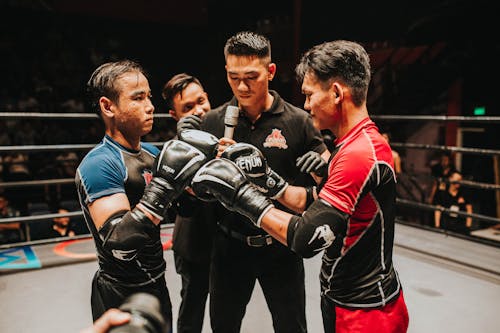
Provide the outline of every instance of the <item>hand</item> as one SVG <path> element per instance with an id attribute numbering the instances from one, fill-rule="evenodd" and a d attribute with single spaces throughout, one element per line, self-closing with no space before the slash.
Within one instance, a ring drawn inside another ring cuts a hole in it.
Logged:
<path id="1" fill-rule="evenodd" d="M 217 158 L 220 158 L 225 150 L 227 148 L 232 145 L 236 143 L 236 141 L 232 139 L 223 137 L 219 139 L 219 143 L 217 155 Z"/>
<path id="2" fill-rule="evenodd" d="M 214 198 L 218 200 L 228 209 L 241 214 L 247 217 L 258 227 L 260 227 L 261 218 L 268 210 L 274 207 L 271 201 L 255 188 L 247 179 L 244 174 L 235 163 L 224 158 L 216 159 L 210 161 L 200 168 L 193 178 L 191 186 L 195 194 L 202 200 L 210 200 Z"/>
<path id="3" fill-rule="evenodd" d="M 170 140 L 164 144 L 163 149 L 156 158 L 153 173 L 153 178 L 149 185 L 145 188 L 144 194 L 140 201 L 142 205 L 150 213 L 161 220 L 165 214 L 172 201 L 179 196 L 191 180 L 196 171 L 207 161 L 207 157 L 198 149 L 185 142 L 177 140 Z"/>
<path id="4" fill-rule="evenodd" d="M 130 321 L 131 317 L 131 313 L 125 312 L 114 308 L 106 311 L 101 317 L 96 320 L 92 326 L 80 331 L 80 333 L 107 333 L 111 327 L 116 326 L 122 325 Z"/>
<path id="5" fill-rule="evenodd" d="M 177 133 L 179 134 L 183 131 L 187 129 L 201 130 L 201 124 L 202 120 L 199 116 L 193 115 L 188 115 L 178 120 L 177 125 Z"/>
<path id="6" fill-rule="evenodd" d="M 286 181 L 269 167 L 268 167 L 266 159 L 259 149 L 250 144 L 244 143 L 236 143 L 236 144 L 229 146 L 223 153 L 221 157 L 226 158 L 236 163 L 241 170 L 243 170 L 250 181 L 257 186 L 260 191 L 272 199 L 278 199 L 284 192 L 288 184 Z"/>
<path id="7" fill-rule="evenodd" d="M 207 132 L 199 130 L 190 129 L 186 129 L 178 133 L 178 140 L 188 143 L 198 149 L 210 159 L 216 157 L 218 150 L 219 143 L 219 139 L 213 135 Z"/>
<path id="8" fill-rule="evenodd" d="M 305 173 L 309 173 L 313 172 L 319 177 L 324 177 L 327 173 L 327 169 L 328 163 L 323 159 L 319 153 L 312 151 L 310 151 L 298 158 L 297 157 L 296 164 L 297 168 L 299 168 L 301 172 Z"/>

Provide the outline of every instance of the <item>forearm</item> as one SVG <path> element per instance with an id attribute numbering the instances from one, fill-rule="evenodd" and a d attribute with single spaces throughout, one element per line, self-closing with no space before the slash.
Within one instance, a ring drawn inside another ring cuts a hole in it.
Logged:
<path id="1" fill-rule="evenodd" d="M 136 208 L 143 212 L 155 225 L 159 225 L 160 224 L 162 220 L 152 214 L 139 202 L 136 206 Z"/>
<path id="2" fill-rule="evenodd" d="M 472 227 L 472 219 L 471 217 L 467 217 L 466 220 L 466 225 L 468 228 Z M 470 205 L 466 205 L 466 209 L 467 213 L 472 214 L 472 205 L 468 204 Z"/>
<path id="3" fill-rule="evenodd" d="M 435 211 L 434 214 L 434 224 L 436 228 L 440 228 L 440 222 L 441 212 L 439 211 Z"/>
<path id="4" fill-rule="evenodd" d="M 277 199 L 283 205 L 297 213 L 302 214 L 318 197 L 317 190 L 316 186 L 301 187 L 293 186 L 288 186 L 282 196 Z"/>
<path id="5" fill-rule="evenodd" d="M 290 220 L 293 215 L 275 208 L 273 208 L 267 212 L 262 219 L 261 224 L 261 228 L 267 232 L 274 238 L 284 245 L 288 245 L 287 242 L 287 237 L 288 227 Z"/>
<path id="6" fill-rule="evenodd" d="M 301 187 L 293 186 L 289 185 L 283 194 L 278 200 L 281 204 L 294 211 L 298 213 L 302 213 L 305 210 L 306 206 L 307 195 L 305 187 Z"/>

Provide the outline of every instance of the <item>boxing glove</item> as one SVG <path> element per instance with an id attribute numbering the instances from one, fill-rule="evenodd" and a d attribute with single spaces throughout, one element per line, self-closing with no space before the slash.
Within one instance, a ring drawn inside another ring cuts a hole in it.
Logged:
<path id="1" fill-rule="evenodd" d="M 165 143 L 160 153 L 156 158 L 153 170 L 153 177 L 150 183 L 146 187 L 140 202 L 151 214 L 160 219 L 162 219 L 172 201 L 180 195 L 186 186 L 188 186 L 193 176 L 200 167 L 207 161 L 207 157 L 198 149 L 185 142 L 177 140 L 170 140 Z"/>
<path id="2" fill-rule="evenodd" d="M 327 173 L 327 167 L 328 163 L 323 159 L 319 153 L 313 151 L 309 151 L 300 157 L 296 161 L 296 165 L 299 170 L 304 173 L 309 173 L 313 172 L 320 177 L 324 177 Z"/>
<path id="3" fill-rule="evenodd" d="M 265 213 L 274 206 L 270 200 L 250 183 L 241 169 L 233 162 L 224 158 L 211 160 L 198 170 L 192 180 L 191 187 L 194 193 L 202 200 L 210 200 L 214 198 L 220 201 L 227 209 L 241 214 L 247 217 L 258 227 L 260 227 L 260 222 Z"/>
<path id="4" fill-rule="evenodd" d="M 177 131 L 178 134 L 187 129 L 191 129 L 200 130 L 201 128 L 201 124 L 202 120 L 199 116 L 193 115 L 189 115 L 187 116 L 182 118 L 178 120 L 176 127 Z"/>
<path id="5" fill-rule="evenodd" d="M 230 146 L 222 153 L 221 157 L 226 158 L 234 162 L 242 170 L 243 170 L 250 181 L 257 186 L 260 191 L 272 199 L 278 199 L 284 192 L 288 184 L 285 180 L 268 166 L 267 161 L 264 156 L 258 148 L 248 143 L 237 143 Z"/>
<path id="6" fill-rule="evenodd" d="M 217 154 L 218 146 L 219 141 L 217 137 L 207 132 L 199 130 L 190 129 L 186 129 L 178 133 L 178 140 L 188 143 L 201 151 L 206 157 L 210 159 L 214 158 Z"/>

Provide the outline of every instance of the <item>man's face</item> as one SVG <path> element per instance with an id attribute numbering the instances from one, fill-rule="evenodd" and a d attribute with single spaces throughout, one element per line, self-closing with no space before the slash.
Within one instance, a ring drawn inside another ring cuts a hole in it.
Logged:
<path id="1" fill-rule="evenodd" d="M 229 84 L 241 107 L 244 108 L 250 106 L 261 105 L 267 96 L 269 88 L 269 81 L 273 78 L 275 65 L 269 64 L 263 59 L 253 56 L 244 56 L 228 55 L 226 59 L 226 63 L 227 79 Z"/>
<path id="2" fill-rule="evenodd" d="M 305 96 L 304 109 L 309 111 L 313 119 L 314 126 L 318 129 L 322 130 L 325 129 L 334 129 L 338 112 L 335 112 L 334 97 L 334 92 L 329 89 L 324 87 L 321 82 L 318 81 L 315 75 L 309 73 L 305 75 L 302 85 L 302 92 Z"/>
<path id="3" fill-rule="evenodd" d="M 117 128 L 126 136 L 142 136 L 150 132 L 153 126 L 153 117 L 154 107 L 151 101 L 151 90 L 147 79 L 142 73 L 136 72 L 129 72 L 118 78 L 116 84 L 120 93 L 119 94 L 118 102 L 113 104 L 114 115 Z"/>
<path id="4" fill-rule="evenodd" d="M 173 98 L 173 110 L 169 110 L 170 115 L 176 120 L 178 120 L 189 115 L 196 115 L 200 117 L 203 117 L 205 113 L 209 111 L 211 107 L 208 98 L 207 94 L 202 88 L 202 87 L 195 83 L 191 83 L 181 92 L 176 94 Z"/>
<path id="5" fill-rule="evenodd" d="M 53 219 L 53 220 L 55 224 L 61 227 L 65 227 L 69 225 L 70 219 L 70 217 L 57 217 Z M 68 213 L 68 210 L 64 209 L 59 209 L 58 212 L 60 214 L 64 214 Z"/>

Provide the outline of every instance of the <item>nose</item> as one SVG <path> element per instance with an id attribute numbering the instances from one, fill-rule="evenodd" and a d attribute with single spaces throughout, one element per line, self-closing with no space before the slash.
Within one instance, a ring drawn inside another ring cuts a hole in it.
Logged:
<path id="1" fill-rule="evenodd" d="M 238 90 L 241 91 L 247 91 L 248 89 L 248 85 L 243 81 L 245 80 L 240 80 L 239 84 L 238 85 Z"/>
<path id="2" fill-rule="evenodd" d="M 204 115 L 205 111 L 201 105 L 197 105 L 195 108 L 194 114 L 197 116 L 201 116 Z"/>
<path id="3" fill-rule="evenodd" d="M 149 114 L 153 113 L 155 109 L 154 105 L 153 105 L 151 100 L 149 98 L 146 105 L 146 113 Z"/>
<path id="4" fill-rule="evenodd" d="M 311 110 L 309 101 L 306 97 L 304 104 L 304 109 L 309 111 Z"/>

